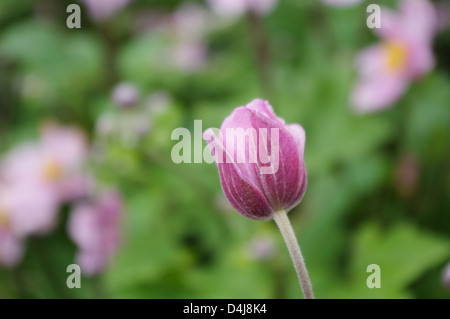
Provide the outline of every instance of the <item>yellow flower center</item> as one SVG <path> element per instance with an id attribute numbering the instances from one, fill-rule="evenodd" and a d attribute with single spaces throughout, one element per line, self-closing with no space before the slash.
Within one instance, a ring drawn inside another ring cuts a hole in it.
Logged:
<path id="1" fill-rule="evenodd" d="M 404 68 L 407 60 L 407 51 L 404 45 L 400 43 L 396 42 L 388 42 L 384 44 L 384 48 L 386 56 L 386 67 L 388 71 L 392 72 L 396 72 Z"/>
<path id="2" fill-rule="evenodd" d="M 9 217 L 5 209 L 3 209 L 0 205 L 0 228 L 6 228 L 8 227 L 10 222 Z"/>
<path id="3" fill-rule="evenodd" d="M 63 172 L 61 165 L 55 160 L 51 159 L 50 159 L 45 162 L 43 169 L 44 177 L 47 181 L 54 181 L 61 177 Z"/>

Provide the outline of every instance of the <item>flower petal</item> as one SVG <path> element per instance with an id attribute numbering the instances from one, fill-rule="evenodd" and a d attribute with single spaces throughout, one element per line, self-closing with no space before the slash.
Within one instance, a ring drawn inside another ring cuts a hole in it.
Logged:
<path id="1" fill-rule="evenodd" d="M 295 141 L 300 154 L 303 158 L 305 143 L 306 139 L 305 132 L 302 126 L 298 124 L 291 124 L 286 126 L 291 135 L 294 139 Z"/>
<path id="2" fill-rule="evenodd" d="M 11 267 L 15 265 L 19 262 L 22 257 L 23 253 L 23 245 L 21 241 L 9 231 L 5 229 L 0 228 L 0 264 L 7 267 Z"/>
<path id="3" fill-rule="evenodd" d="M 278 121 L 283 124 L 286 122 L 284 120 L 276 116 L 271 105 L 266 101 L 261 99 L 255 99 L 247 105 L 246 104 L 246 108 L 264 115 L 270 118 L 275 121 Z"/>
<path id="4" fill-rule="evenodd" d="M 385 76 L 387 77 L 379 77 L 363 80 L 356 84 L 351 97 L 351 105 L 359 112 L 364 113 L 383 109 L 395 103 L 402 95 L 405 91 L 409 83 L 407 79 L 403 77 Z"/>
<path id="5" fill-rule="evenodd" d="M 437 12 L 434 6 L 429 1 L 423 0 L 404 0 L 400 2 L 400 10 L 402 17 L 402 26 L 411 41 L 416 42 L 421 42 L 430 43 L 432 40 L 437 30 L 438 26 L 437 24 L 438 20 Z"/>
<path id="6" fill-rule="evenodd" d="M 220 138 L 215 137 L 207 141 L 209 147 L 215 151 L 214 157 L 218 168 L 223 192 L 233 207 L 243 215 L 249 218 L 259 220 L 270 219 L 272 215 L 273 211 L 264 194 L 259 191 L 257 186 L 253 184 L 254 180 L 249 180 L 247 175 L 243 174 L 241 170 L 244 166 L 237 164 L 233 156 L 227 150 L 224 146 Z M 215 136 L 211 129 L 205 132 L 204 136 Z M 225 157 L 219 157 L 219 154 L 223 154 Z"/>

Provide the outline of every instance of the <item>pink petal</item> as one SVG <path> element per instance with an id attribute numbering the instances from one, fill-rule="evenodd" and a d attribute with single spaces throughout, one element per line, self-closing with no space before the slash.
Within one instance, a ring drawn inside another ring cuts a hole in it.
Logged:
<path id="1" fill-rule="evenodd" d="M 96 216 L 97 212 L 94 206 L 86 204 L 81 204 L 76 206 L 72 213 L 70 217 L 69 224 L 69 233 L 72 239 L 77 245 L 81 250 L 90 250 L 97 249 L 101 246 L 100 241 L 100 234 L 98 231 L 98 226 Z"/>
<path id="2" fill-rule="evenodd" d="M 381 28 L 376 28 L 372 30 L 382 38 L 385 39 L 394 39 L 403 38 L 405 35 L 404 30 L 402 24 L 402 18 L 400 14 L 389 9 L 381 6 Z"/>
<path id="3" fill-rule="evenodd" d="M 353 106 L 357 111 L 362 113 L 380 110 L 388 107 L 395 103 L 404 93 L 409 83 L 409 81 L 403 77 L 385 76 L 362 80 L 356 85 L 351 97 L 351 102 Z"/>
<path id="4" fill-rule="evenodd" d="M 79 248 L 77 259 L 83 272 L 88 275 L 92 275 L 102 270 L 106 267 L 116 252 L 120 242 L 120 218 L 122 214 L 122 204 L 119 196 L 114 192 L 109 191 L 102 194 L 95 202 L 80 204 L 76 206 L 71 215 L 69 221 L 69 235 Z"/>
<path id="5" fill-rule="evenodd" d="M 27 183 L 30 181 L 35 181 L 41 179 L 42 151 L 38 143 L 24 143 L 10 151 L 7 155 L 5 155 L 0 165 L 0 169 L 3 179 L 10 183 L 22 182 Z"/>
<path id="6" fill-rule="evenodd" d="M 58 185 L 56 192 L 58 193 L 58 197 L 61 202 L 67 202 L 79 199 L 87 196 L 92 193 L 93 189 L 93 179 L 89 176 L 77 175 L 75 176 L 70 176 L 62 180 Z"/>
<path id="7" fill-rule="evenodd" d="M 277 2 L 277 0 L 246 0 L 247 2 L 247 10 L 252 11 L 258 14 L 263 15 L 268 13 L 272 11 L 274 8 Z"/>
<path id="8" fill-rule="evenodd" d="M 246 12 L 246 5 L 245 1 L 241 0 L 207 0 L 208 3 L 212 10 L 218 15 L 231 17 L 240 15 Z"/>
<path id="9" fill-rule="evenodd" d="M 6 229 L 2 229 L 0 225 L 0 264 L 7 267 L 11 267 L 16 265 L 21 259 L 23 254 L 23 247 L 22 243 L 19 239 Z"/>
<path id="10" fill-rule="evenodd" d="M 221 180 L 225 194 L 235 208 L 247 217 L 251 216 L 255 219 L 271 218 L 271 214 L 277 210 L 291 208 L 300 201 L 306 186 L 306 172 L 303 162 L 304 133 L 299 126 L 286 126 L 283 120 L 275 116 L 270 106 L 266 101 L 254 100 L 245 107 L 238 107 L 224 121 L 221 127 L 219 137 L 214 143 L 214 149 L 223 150 L 225 157 L 219 158 L 215 157 L 221 176 Z M 234 136 L 228 136 L 232 129 L 236 135 L 239 129 L 247 134 L 244 140 L 240 140 Z M 239 193 L 254 194 L 245 198 L 239 197 Z M 241 186 L 236 187 L 238 179 Z M 231 141 L 230 137 L 235 137 Z M 228 158 L 228 163 L 224 163 Z"/>
<path id="11" fill-rule="evenodd" d="M 291 125 L 286 125 L 286 127 L 289 132 L 294 139 L 295 141 L 300 154 L 303 158 L 305 143 L 306 139 L 305 132 L 303 128 L 303 127 L 298 124 L 289 124 Z"/>
<path id="12" fill-rule="evenodd" d="M 275 115 L 272 107 L 267 101 L 260 99 L 255 99 L 246 106 L 246 108 L 259 113 L 266 116 L 271 119 L 275 121 L 278 121 L 283 124 L 285 123 L 283 119 L 279 118 Z"/>
<path id="13" fill-rule="evenodd" d="M 67 171 L 79 169 L 86 156 L 87 150 L 87 143 L 84 134 L 78 129 L 70 127 L 64 127 L 53 124 L 45 126 L 42 136 L 42 142 L 44 150 L 50 159 L 54 159 Z"/>
<path id="14" fill-rule="evenodd" d="M 107 265 L 108 259 L 104 255 L 97 251 L 82 250 L 77 253 L 76 263 L 80 266 L 82 273 L 88 276 L 92 276 L 102 271 Z"/>
<path id="15" fill-rule="evenodd" d="M 47 233 L 52 229 L 55 224 L 58 210 L 58 202 L 52 191 L 44 185 L 36 184 L 14 184 L 10 187 L 7 200 L 9 204 L 11 224 L 11 228 L 16 235 L 22 237 L 33 234 L 42 234 Z"/>
<path id="16" fill-rule="evenodd" d="M 358 55 L 355 62 L 355 66 L 359 73 L 362 78 L 369 78 L 379 76 L 385 73 L 386 68 L 386 64 L 385 49 L 382 44 L 376 44 L 362 50 Z"/>
<path id="17" fill-rule="evenodd" d="M 244 216 L 252 219 L 261 220 L 270 219 L 272 215 L 273 211 L 267 200 L 264 196 L 253 183 L 254 182 L 250 180 L 241 172 L 239 167 L 236 162 L 224 147 L 219 138 L 216 138 L 211 140 L 207 140 L 209 146 L 224 155 L 224 157 L 218 159 L 217 154 L 213 154 L 216 159 L 216 164 L 218 168 L 223 192 L 233 207 Z M 213 136 L 214 134 L 208 130 L 205 135 Z"/>
<path id="18" fill-rule="evenodd" d="M 435 61 L 433 53 L 432 48 L 429 44 L 421 43 L 415 43 L 409 46 L 409 59 L 407 68 L 406 73 L 412 78 L 417 78 L 423 76 L 432 70 L 433 66 L 434 68 Z"/>
<path id="19" fill-rule="evenodd" d="M 101 21 L 108 19 L 112 16 L 118 11 L 127 5 L 131 0 L 83 0 L 88 7 L 90 15 L 96 20 Z"/>
<path id="20" fill-rule="evenodd" d="M 438 16 L 435 8 L 432 3 L 426 0 L 404 0 L 400 2 L 400 10 L 402 17 L 402 27 L 408 35 L 410 40 L 416 42 L 416 41 L 430 43 L 432 40 L 437 29 Z"/>

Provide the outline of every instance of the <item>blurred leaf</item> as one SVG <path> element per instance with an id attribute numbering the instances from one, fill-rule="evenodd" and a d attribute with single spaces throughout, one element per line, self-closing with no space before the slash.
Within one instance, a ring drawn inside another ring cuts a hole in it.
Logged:
<path id="1" fill-rule="evenodd" d="M 374 298 L 406 295 L 408 286 L 427 270 L 444 261 L 450 256 L 450 241 L 445 238 L 441 238 L 421 230 L 410 224 L 402 223 L 385 230 L 373 224 L 367 224 L 356 233 L 353 246 L 352 259 L 350 263 L 349 273 L 351 277 L 349 295 L 358 298 Z M 368 289 L 366 285 L 366 279 L 370 274 L 365 272 L 369 264 L 378 264 L 381 269 L 381 288 Z"/>
<path id="2" fill-rule="evenodd" d="M 21 91 L 23 98 L 31 104 L 49 108 L 77 104 L 83 101 L 84 94 L 98 84 L 102 75 L 103 59 L 103 50 L 99 40 L 86 33 L 74 33 L 68 34 L 61 31 L 56 26 L 49 23 L 34 21 L 28 21 L 9 28 L 0 39 L 0 55 L 19 64 L 22 81 Z"/>

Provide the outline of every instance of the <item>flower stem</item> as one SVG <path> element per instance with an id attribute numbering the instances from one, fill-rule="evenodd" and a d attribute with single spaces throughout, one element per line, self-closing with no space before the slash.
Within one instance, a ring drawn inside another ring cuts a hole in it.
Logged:
<path id="1" fill-rule="evenodd" d="M 264 28 L 263 22 L 261 17 L 257 14 L 251 11 L 247 12 L 247 18 L 250 30 L 250 34 L 252 42 L 254 57 L 256 60 L 256 65 L 262 91 L 266 98 L 270 99 L 272 95 L 273 84 L 271 80 L 271 74 L 270 56 L 268 38 Z"/>
<path id="2" fill-rule="evenodd" d="M 284 239 L 290 254 L 296 271 L 298 276 L 299 280 L 303 293 L 305 299 L 314 299 L 314 296 L 311 283 L 305 263 L 293 229 L 286 212 L 287 211 L 281 210 L 274 213 L 274 219 L 280 230 Z"/>

